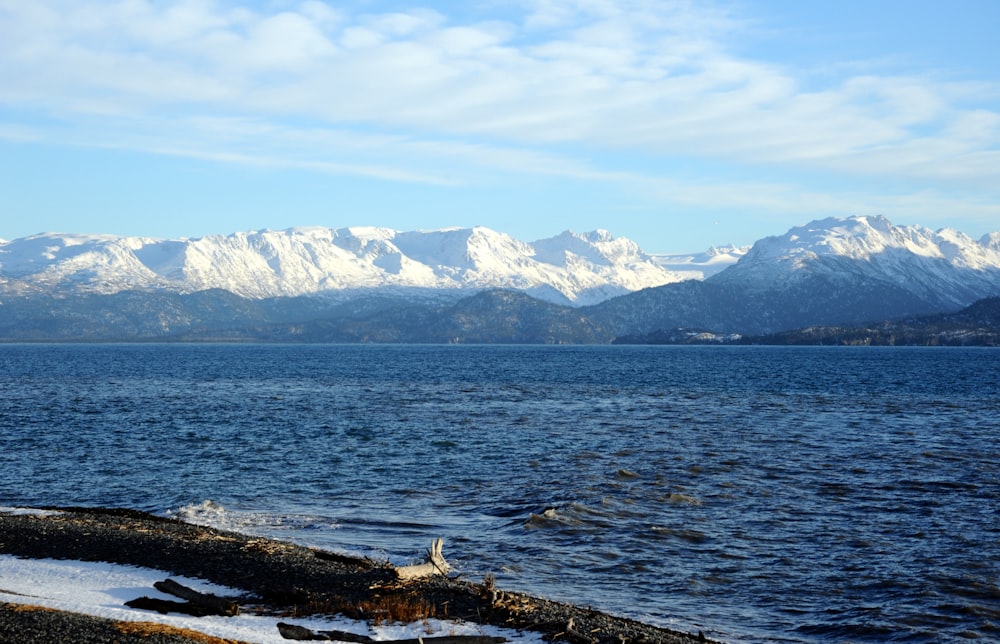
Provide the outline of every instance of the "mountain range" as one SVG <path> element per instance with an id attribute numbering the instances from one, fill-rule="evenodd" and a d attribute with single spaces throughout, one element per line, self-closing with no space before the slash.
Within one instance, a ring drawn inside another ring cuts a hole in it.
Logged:
<path id="1" fill-rule="evenodd" d="M 634 242 L 603 231 L 571 233 L 529 243 L 485 228 L 403 232 L 380 228 L 300 228 L 173 240 L 47 233 L 0 243 L 0 340 L 231 340 L 337 342 L 497 342 L 606 343 L 625 336 L 639 338 L 678 329 L 696 329 L 732 336 L 762 336 L 806 327 L 863 325 L 876 321 L 955 312 L 985 298 L 1000 296 L 1000 231 L 975 240 L 956 230 L 894 225 L 882 216 L 819 219 L 745 248 L 720 247 L 698 254 L 668 256 L 646 253 Z"/>
<path id="2" fill-rule="evenodd" d="M 671 270 L 674 257 L 647 255 L 633 242 L 601 230 L 580 234 L 568 231 L 556 237 L 527 243 L 484 227 L 404 232 L 383 228 L 361 227 L 335 229 L 313 227 L 273 231 L 266 230 L 190 239 L 170 240 L 78 234 L 41 234 L 0 244 L 0 279 L 7 279 L 6 289 L 18 287 L 30 291 L 108 294 L 131 290 L 188 293 L 218 288 L 249 299 L 310 295 L 342 300 L 364 291 L 435 294 L 452 298 L 488 288 L 511 288 L 542 300 L 567 304 L 590 304 L 643 288 L 697 278 L 737 260 L 737 249 L 676 258 L 676 270 Z"/>

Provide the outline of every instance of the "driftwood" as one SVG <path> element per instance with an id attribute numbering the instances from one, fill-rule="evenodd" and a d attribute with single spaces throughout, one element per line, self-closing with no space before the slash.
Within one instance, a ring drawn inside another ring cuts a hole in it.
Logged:
<path id="1" fill-rule="evenodd" d="M 451 566 L 447 562 L 442 555 L 443 539 L 438 538 L 432 542 L 432 547 L 427 553 L 428 559 L 426 563 L 395 568 L 398 577 L 405 580 L 438 575 L 445 575 L 451 570 Z"/>
<path id="2" fill-rule="evenodd" d="M 279 622 L 277 626 L 279 632 L 284 639 L 299 641 L 337 641 L 364 644 L 373 643 L 377 641 L 367 636 L 338 630 L 320 631 L 313 631 L 305 627 Z M 393 640 L 378 640 L 379 644 L 501 644 L 507 641 L 504 637 L 474 636 L 447 636 Z"/>
<path id="3" fill-rule="evenodd" d="M 300 641 L 333 640 L 361 644 L 373 641 L 370 637 L 344 631 L 331 630 L 321 631 L 313 631 L 308 628 L 287 623 L 279 622 L 277 626 L 279 632 L 284 639 Z"/>
<path id="4" fill-rule="evenodd" d="M 571 616 L 563 632 L 555 635 L 552 639 L 556 639 L 563 637 L 571 641 L 583 644 L 595 644 L 598 640 L 590 635 L 579 631 L 575 626 L 573 618 Z"/>
<path id="5" fill-rule="evenodd" d="M 193 604 L 206 607 L 214 611 L 214 614 L 225 616 L 234 616 L 240 613 L 239 605 L 234 601 L 208 593 L 202 593 L 182 585 L 171 579 L 154 583 L 154 587 L 162 592 L 184 599 Z"/>
<path id="6" fill-rule="evenodd" d="M 239 615 L 240 609 L 236 602 L 210 594 L 197 591 L 182 585 L 171 579 L 154 583 L 154 587 L 162 592 L 184 599 L 185 603 L 146 597 L 142 597 L 126 602 L 129 607 L 155 611 L 166 614 L 172 612 L 198 616 L 216 615 L 227 616 Z"/>
<path id="7" fill-rule="evenodd" d="M 216 614 L 213 610 L 201 605 L 195 604 L 188 602 L 181 602 L 147 597 L 149 596 L 143 596 L 138 598 L 127 601 L 125 605 L 132 608 L 155 611 L 163 614 L 174 613 L 178 613 L 201 617 Z"/>

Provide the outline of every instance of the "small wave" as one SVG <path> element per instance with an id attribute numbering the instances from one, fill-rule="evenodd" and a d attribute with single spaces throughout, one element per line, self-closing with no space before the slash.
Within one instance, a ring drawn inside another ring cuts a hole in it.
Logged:
<path id="1" fill-rule="evenodd" d="M 46 510 L 37 508 L 0 506 L 0 515 L 8 515 L 21 516 L 26 515 L 43 517 L 57 515 L 62 513 L 61 511 L 53 510 Z"/>
<path id="2" fill-rule="evenodd" d="M 606 524 L 607 514 L 574 502 L 564 508 L 549 507 L 539 514 L 531 513 L 526 526 L 532 528 L 555 528 L 578 527 L 597 526 Z"/>
<path id="3" fill-rule="evenodd" d="M 667 498 L 668 502 L 677 504 L 698 505 L 702 505 L 703 502 L 699 499 L 693 496 L 681 493 L 671 493 Z"/>
<path id="4" fill-rule="evenodd" d="M 211 527 L 220 527 L 215 524 L 227 516 L 228 512 L 222 505 L 210 500 L 205 500 L 198 504 L 192 504 L 180 507 L 176 510 L 167 510 L 166 515 L 187 522 L 202 525 L 207 525 Z"/>
<path id="5" fill-rule="evenodd" d="M 562 514 L 555 508 L 548 508 L 540 513 L 531 513 L 525 525 L 528 528 L 555 528 L 579 525 L 580 521 L 573 519 Z"/>
<path id="6" fill-rule="evenodd" d="M 631 513 L 611 507 L 610 502 L 605 502 L 602 508 L 576 502 L 561 507 L 549 507 L 539 513 L 531 513 L 525 525 L 530 528 L 565 528 L 604 529 L 614 527 L 617 521 L 623 518 L 633 516 Z"/>
<path id="7" fill-rule="evenodd" d="M 276 533 L 285 531 L 330 530 L 339 527 L 337 522 L 321 517 L 290 514 L 280 514 L 265 512 L 252 512 L 232 510 L 213 500 L 205 500 L 200 503 L 186 505 L 174 510 L 168 510 L 165 515 L 189 523 L 210 527 L 221 530 L 266 536 L 276 536 Z"/>
<path id="8" fill-rule="evenodd" d="M 702 543 L 708 541 L 709 537 L 703 532 L 691 529 L 686 529 L 670 528 L 659 526 L 652 526 L 652 533 L 678 538 L 691 543 Z"/>

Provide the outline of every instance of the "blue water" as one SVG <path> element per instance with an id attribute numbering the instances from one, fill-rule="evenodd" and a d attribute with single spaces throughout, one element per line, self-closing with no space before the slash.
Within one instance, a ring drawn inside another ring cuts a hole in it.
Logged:
<path id="1" fill-rule="evenodd" d="M 942 641 L 1000 637 L 1000 352 L 988 349 L 649 347 L 132 345 L 0 345 L 0 506 L 53 505 L 125 506 L 402 562 L 416 557 L 438 536 L 446 538 L 445 556 L 470 581 L 492 571 L 501 585 L 732 641 Z"/>

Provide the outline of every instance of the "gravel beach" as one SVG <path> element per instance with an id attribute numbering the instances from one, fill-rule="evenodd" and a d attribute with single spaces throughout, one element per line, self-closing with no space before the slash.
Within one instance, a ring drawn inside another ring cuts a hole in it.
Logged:
<path id="1" fill-rule="evenodd" d="M 589 609 L 496 589 L 487 579 L 475 582 L 439 576 L 402 583 L 388 563 L 352 558 L 283 542 L 198 526 L 133 510 L 85 508 L 49 508 L 60 512 L 45 514 L 0 514 L 0 553 L 21 557 L 97 561 L 154 568 L 175 575 L 202 579 L 244 591 L 230 600 L 293 618 L 321 614 L 338 614 L 369 621 L 418 621 L 425 618 L 460 619 L 473 623 L 540 632 L 549 640 L 585 644 L 682 644 L 705 641 L 699 634 L 680 633 Z M 27 609 L 21 605 L 0 603 L 0 642 L 126 642 L 163 643 L 227 641 L 177 629 L 160 628 L 149 633 L 105 619 L 43 609 Z"/>

